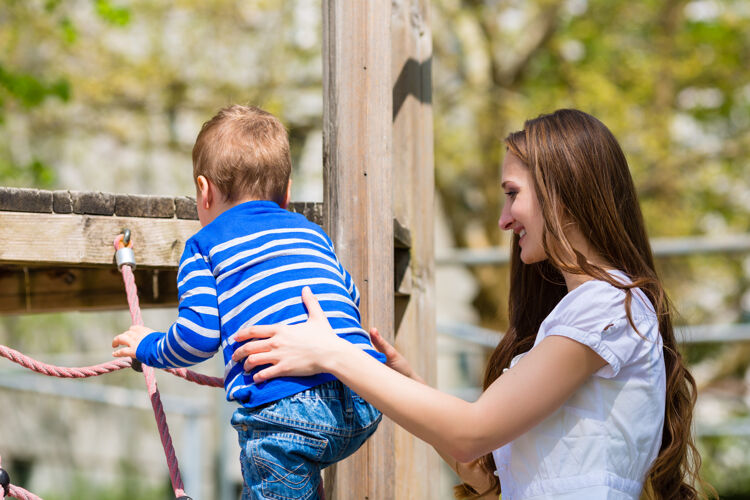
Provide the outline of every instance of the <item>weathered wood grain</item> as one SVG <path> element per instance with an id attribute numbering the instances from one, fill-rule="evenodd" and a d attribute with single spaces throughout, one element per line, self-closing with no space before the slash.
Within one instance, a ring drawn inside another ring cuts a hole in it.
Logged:
<path id="1" fill-rule="evenodd" d="M 429 2 L 425 0 L 393 0 L 392 5 L 392 28 L 393 119 L 394 215 L 408 230 L 410 242 L 408 269 L 395 300 L 397 320 L 396 348 L 409 359 L 414 369 L 431 385 L 436 384 L 436 342 L 434 292 L 434 172 L 431 94 L 431 68 L 432 52 L 429 22 Z M 438 476 L 440 468 L 440 459 L 435 451 L 428 445 L 397 426 L 395 433 L 396 465 L 394 473 L 395 498 L 399 500 L 428 499 L 437 498 Z"/>
<path id="2" fill-rule="evenodd" d="M 131 230 L 138 266 L 158 268 L 168 268 L 177 266 L 186 240 L 200 228 L 199 222 L 189 220 L 83 215 L 71 214 L 67 215 L 12 212 L 0 212 L 0 265 L 10 264 L 39 266 L 43 265 L 68 266 L 109 266 L 114 264 L 114 238 L 126 228 Z"/>
<path id="3" fill-rule="evenodd" d="M 392 100 L 390 54 L 391 0 L 353 1 L 323 0 L 323 67 L 324 107 L 323 125 L 324 175 L 324 221 L 340 259 L 353 276 L 362 296 L 360 309 L 364 326 L 378 326 L 385 335 L 392 336 L 393 328 L 394 253 L 392 191 L 391 136 Z M 326 474 L 327 498 L 340 500 L 359 499 L 394 499 L 394 466 L 393 424 L 385 418 L 376 433 L 361 450 Z"/>
<path id="4" fill-rule="evenodd" d="M 186 240 L 200 229 L 198 220 L 167 218 L 176 212 L 170 207 L 171 198 L 121 195 L 109 195 L 105 193 L 78 193 L 73 200 L 79 205 L 94 206 L 93 200 L 103 199 L 102 206 L 108 205 L 111 197 L 113 213 L 115 209 L 114 200 L 121 200 L 120 211 L 135 216 L 93 215 L 74 213 L 52 213 L 52 192 L 1 188 L 0 193 L 5 195 L 4 206 L 0 208 L 0 265 L 18 265 L 72 267 L 108 266 L 114 263 L 113 239 L 127 227 L 132 231 L 138 266 L 166 269 L 176 269 Z M 289 210 L 301 213 L 314 222 L 323 224 L 321 203 L 296 202 L 290 205 Z M 195 209 L 195 201 L 188 198 L 177 198 L 179 210 L 190 216 Z M 55 195 L 71 195 L 66 191 L 57 191 Z M 40 205 L 39 200 L 45 200 L 45 206 Z M 11 211 L 17 207 L 25 211 Z M 45 212 L 34 212 L 38 209 L 48 210 Z"/>

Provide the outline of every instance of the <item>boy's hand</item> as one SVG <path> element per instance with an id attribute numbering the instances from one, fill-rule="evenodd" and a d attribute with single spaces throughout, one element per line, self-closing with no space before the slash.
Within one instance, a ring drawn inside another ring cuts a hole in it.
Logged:
<path id="1" fill-rule="evenodd" d="M 124 347 L 113 352 L 113 357 L 128 357 L 135 358 L 138 345 L 143 338 L 154 331 L 154 330 L 141 325 L 131 325 L 131 327 L 126 331 L 113 338 L 112 345 L 113 348 L 124 346 Z"/>

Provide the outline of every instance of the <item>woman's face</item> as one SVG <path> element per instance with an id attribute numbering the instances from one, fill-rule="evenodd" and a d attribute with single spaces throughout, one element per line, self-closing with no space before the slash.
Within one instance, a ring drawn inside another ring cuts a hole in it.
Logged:
<path id="1" fill-rule="evenodd" d="M 533 185 L 530 171 L 516 155 L 508 152 L 502 164 L 502 181 L 501 186 L 505 193 L 505 201 L 499 222 L 500 229 L 510 230 L 519 235 L 520 256 L 522 263 L 531 264 L 548 259 L 542 245 L 543 219 L 538 200 Z"/>

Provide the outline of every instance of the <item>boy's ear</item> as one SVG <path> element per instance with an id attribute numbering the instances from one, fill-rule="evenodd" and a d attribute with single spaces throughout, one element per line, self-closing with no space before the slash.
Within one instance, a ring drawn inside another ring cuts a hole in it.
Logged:
<path id="1" fill-rule="evenodd" d="M 196 179 L 196 184 L 197 188 L 201 195 L 201 203 L 203 208 L 208 209 L 210 208 L 214 201 L 213 199 L 214 195 L 212 187 L 208 179 L 204 175 L 199 175 Z"/>
<path id="2" fill-rule="evenodd" d="M 291 196 L 291 187 L 292 181 L 293 180 L 289 179 L 288 183 L 284 200 L 280 207 L 285 210 L 288 206 L 290 202 Z"/>

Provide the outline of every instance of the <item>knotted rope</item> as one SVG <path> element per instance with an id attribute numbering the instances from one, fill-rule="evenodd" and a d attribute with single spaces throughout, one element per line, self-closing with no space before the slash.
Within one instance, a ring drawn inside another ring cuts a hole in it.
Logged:
<path id="1" fill-rule="evenodd" d="M 121 359 L 84 367 L 67 367 L 52 365 L 39 361 L 11 348 L 0 344 L 0 356 L 40 374 L 61 378 L 86 378 L 114 372 L 133 366 L 130 359 Z M 223 387 L 223 380 L 218 377 L 214 377 L 194 372 L 184 368 L 163 370 L 173 375 L 201 385 L 215 387 Z"/>
<path id="2" fill-rule="evenodd" d="M 173 446 L 166 418 L 152 367 L 143 365 L 142 370 L 154 412 L 163 448 L 166 456 L 172 487 L 177 498 L 185 497 L 184 488 L 179 469 L 178 461 Z M 118 254 L 117 259 L 118 265 L 123 277 L 129 308 L 133 325 L 143 325 L 133 270 L 135 265 L 134 258 L 132 262 L 123 262 Z M 114 244 L 118 253 L 123 249 L 132 249 L 132 241 L 126 241 L 123 245 L 123 239 L 130 240 L 128 232 L 125 236 L 121 235 L 116 238 Z"/>
<path id="3" fill-rule="evenodd" d="M 141 365 L 128 359 L 121 359 L 84 367 L 64 367 L 43 363 L 6 346 L 0 344 L 0 356 L 38 373 L 61 378 L 87 378 L 117 371 L 131 366 L 143 372 L 166 457 L 172 486 L 177 500 L 191 500 L 185 493 L 179 469 L 178 461 L 174 450 L 165 415 L 155 378 L 153 368 Z M 128 230 L 124 236 L 120 235 L 115 240 L 117 263 L 123 277 L 132 323 L 136 325 L 143 325 L 133 270 L 135 262 Z M 9 496 L 23 500 L 41 500 L 40 498 L 20 487 L 12 485 L 6 471 L 2 469 L 0 460 L 0 500 Z M 197 373 L 184 368 L 164 370 L 174 375 L 201 385 L 216 387 L 223 387 L 223 379 Z M 126 249 L 124 257 L 120 251 Z"/>

